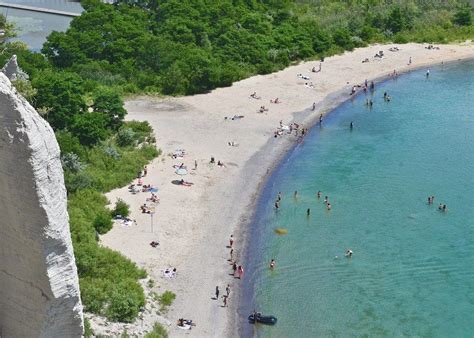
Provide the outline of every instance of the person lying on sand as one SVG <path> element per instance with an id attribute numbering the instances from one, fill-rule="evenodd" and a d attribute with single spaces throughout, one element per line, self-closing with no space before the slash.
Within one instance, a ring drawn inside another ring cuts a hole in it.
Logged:
<path id="1" fill-rule="evenodd" d="M 183 180 L 185 179 L 181 179 L 180 181 L 180 185 L 184 186 L 188 186 L 188 187 L 193 185 L 194 183 L 186 181 Z"/>
<path id="2" fill-rule="evenodd" d="M 281 99 L 280 101 L 278 97 L 274 100 L 270 100 L 271 103 L 277 104 L 281 103 Z"/>
<path id="3" fill-rule="evenodd" d="M 257 96 L 256 92 L 252 93 L 250 96 L 250 98 L 257 99 L 261 99 L 261 97 L 259 96 Z"/>

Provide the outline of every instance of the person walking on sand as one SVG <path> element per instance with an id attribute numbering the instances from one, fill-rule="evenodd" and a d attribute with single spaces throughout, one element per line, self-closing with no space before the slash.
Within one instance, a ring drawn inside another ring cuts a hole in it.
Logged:
<path id="1" fill-rule="evenodd" d="M 194 170 L 197 170 L 198 164 L 196 159 L 194 162 Z"/>
<path id="2" fill-rule="evenodd" d="M 220 299 L 219 298 L 219 292 L 220 294 L 219 288 L 217 285 L 215 291 L 216 300 Z"/>
<path id="3" fill-rule="evenodd" d="M 233 265 L 232 269 L 233 267 L 233 276 L 235 277 L 237 269 L 237 265 L 235 261 L 234 261 Z"/>
<path id="4" fill-rule="evenodd" d="M 227 296 L 231 295 L 230 294 L 231 288 L 230 290 L 230 286 L 231 285 L 227 284 L 226 291 Z"/>
<path id="5" fill-rule="evenodd" d="M 226 295 L 221 296 L 223 297 L 223 307 L 227 307 L 227 302 L 228 296 Z"/>
<path id="6" fill-rule="evenodd" d="M 230 244 L 230 248 L 234 247 L 233 246 L 234 240 L 232 233 L 230 236 L 229 242 Z"/>
<path id="7" fill-rule="evenodd" d="M 231 248 L 230 253 L 230 261 L 234 260 L 233 259 L 233 248 Z"/>

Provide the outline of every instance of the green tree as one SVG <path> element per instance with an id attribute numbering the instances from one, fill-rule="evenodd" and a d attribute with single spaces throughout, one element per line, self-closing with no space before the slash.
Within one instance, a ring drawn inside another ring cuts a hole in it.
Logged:
<path id="1" fill-rule="evenodd" d="M 94 112 L 100 113 L 104 114 L 107 118 L 108 122 L 108 127 L 116 131 L 122 124 L 127 111 L 123 108 L 123 101 L 119 93 L 113 90 L 109 89 L 100 89 L 95 95 L 93 99 L 94 102 L 92 106 Z"/>
<path id="2" fill-rule="evenodd" d="M 466 4 L 460 7 L 456 12 L 454 16 L 454 23 L 461 26 L 468 26 L 472 24 L 472 9 L 468 3 L 466 3 Z"/>
<path id="3" fill-rule="evenodd" d="M 37 92 L 35 96 L 35 107 L 49 111 L 45 117 L 54 129 L 63 129 L 71 125 L 75 115 L 84 112 L 86 108 L 85 101 L 83 97 L 84 93 L 83 82 L 79 76 L 70 72 L 62 72 L 47 70 L 38 73 L 32 81 L 32 85 L 36 88 Z"/>
<path id="4" fill-rule="evenodd" d="M 79 114 L 75 115 L 71 128 L 72 133 L 80 140 L 81 144 L 88 146 L 91 146 L 96 144 L 100 141 L 105 139 L 108 135 L 107 127 L 108 121 L 107 117 L 100 113 L 94 112 L 90 113 Z"/>

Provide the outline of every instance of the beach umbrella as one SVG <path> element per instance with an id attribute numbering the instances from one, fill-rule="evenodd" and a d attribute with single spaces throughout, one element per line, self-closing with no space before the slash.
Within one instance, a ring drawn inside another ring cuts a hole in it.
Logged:
<path id="1" fill-rule="evenodd" d="M 180 168 L 176 170 L 175 173 L 179 175 L 187 175 L 187 170 L 183 168 Z"/>

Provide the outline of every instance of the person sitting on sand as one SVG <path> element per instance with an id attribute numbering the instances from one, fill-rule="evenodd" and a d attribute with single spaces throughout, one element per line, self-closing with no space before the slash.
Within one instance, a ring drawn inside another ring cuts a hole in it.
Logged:
<path id="1" fill-rule="evenodd" d="M 151 243 L 150 241 L 150 247 L 151 245 L 154 249 L 155 248 L 160 244 L 156 241 L 152 241 Z"/>
<path id="2" fill-rule="evenodd" d="M 363 61 L 362 59 L 362 63 L 368 63 L 369 61 L 368 57 L 367 59 L 366 57 Z"/>
<path id="3" fill-rule="evenodd" d="M 224 163 L 219 160 L 217 164 L 218 166 L 223 167 L 224 167 Z"/>

